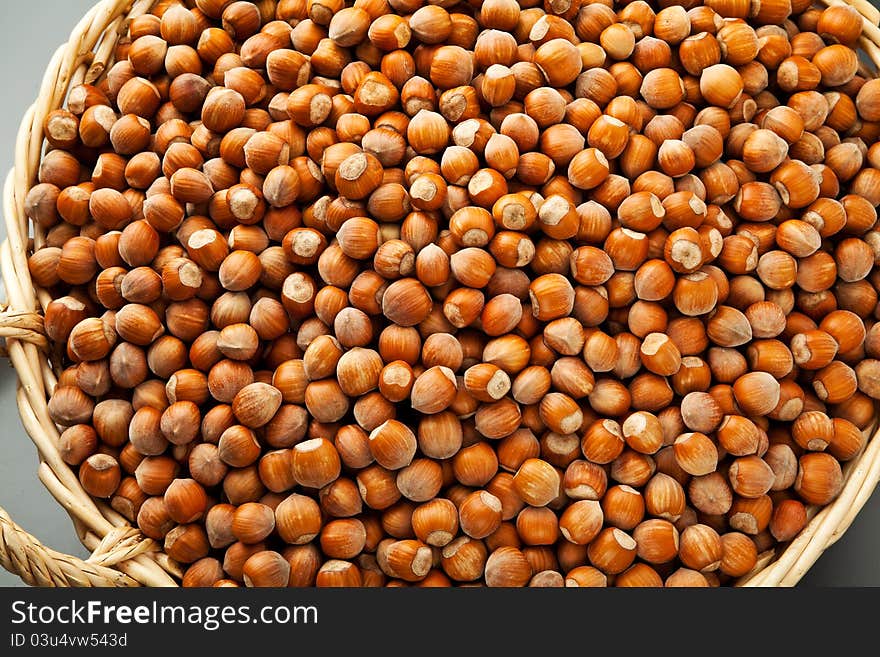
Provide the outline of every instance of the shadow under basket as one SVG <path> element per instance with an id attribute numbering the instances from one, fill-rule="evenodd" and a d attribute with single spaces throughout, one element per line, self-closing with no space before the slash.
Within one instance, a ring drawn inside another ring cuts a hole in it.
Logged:
<path id="1" fill-rule="evenodd" d="M 55 552 L 19 526 L 0 507 L 0 565 L 34 586 L 178 586 L 184 569 L 161 551 L 163 546 L 145 536 L 106 503 L 87 495 L 74 471 L 62 460 L 58 448 L 59 430 L 50 418 L 47 405 L 61 368 L 45 336 L 42 312 L 52 299 L 48 291 L 35 286 L 28 269 L 28 258 L 34 243 L 41 244 L 46 232 L 38 226 L 32 226 L 24 211 L 25 197 L 36 178 L 44 147 L 43 122 L 48 113 L 61 107 L 72 86 L 99 81 L 112 64 L 117 41 L 124 35 L 131 19 L 149 12 L 156 0 L 104 0 L 91 9 L 73 31 L 68 42 L 56 51 L 44 76 L 37 101 L 25 114 L 16 141 L 15 166 L 6 180 L 4 190 L 4 212 L 8 237 L 0 249 L 0 266 L 9 304 L 0 315 L 0 337 L 5 339 L 7 354 L 19 377 L 17 400 L 22 422 L 39 453 L 38 478 L 71 517 L 80 540 L 92 554 L 87 560 Z M 868 439 L 862 453 L 844 466 L 845 485 L 836 501 L 821 509 L 811 509 L 809 523 L 793 541 L 760 555 L 756 568 L 735 583 L 741 586 L 794 586 L 823 552 L 843 535 L 874 490 L 880 476 L 880 439 L 874 432 L 876 421 L 866 434 Z M 825 5 L 851 4 L 863 15 L 863 34 L 858 46 L 869 59 L 880 66 L 880 11 L 866 0 L 822 0 Z"/>

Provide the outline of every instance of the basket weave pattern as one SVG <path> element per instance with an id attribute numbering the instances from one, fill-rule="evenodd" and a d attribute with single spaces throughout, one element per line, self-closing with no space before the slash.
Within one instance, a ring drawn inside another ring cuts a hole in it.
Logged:
<path id="1" fill-rule="evenodd" d="M 81 83 L 97 81 L 111 65 L 117 40 L 126 33 L 129 20 L 148 12 L 156 0 L 102 0 L 88 12 L 74 29 L 68 42 L 56 51 L 43 78 L 38 98 L 25 114 L 16 141 L 15 166 L 7 178 L 3 192 L 3 208 L 8 238 L 0 247 L 0 267 L 9 303 L 0 315 L 0 338 L 6 341 L 6 353 L 19 377 L 17 400 L 22 422 L 39 453 L 38 477 L 71 517 L 80 540 L 93 553 L 86 561 L 48 548 L 17 524 L 0 507 L 0 565 L 34 586 L 177 586 L 183 571 L 161 551 L 161 546 L 144 535 L 104 502 L 96 501 L 84 491 L 76 475 L 62 459 L 58 449 L 59 430 L 49 417 L 47 404 L 60 370 L 44 334 L 42 312 L 52 299 L 47 291 L 34 286 L 28 269 L 27 256 L 45 240 L 44 230 L 29 223 L 24 211 L 24 198 L 37 176 L 44 143 L 42 127 L 46 114 L 62 106 L 69 89 Z M 872 431 L 863 453 L 844 467 L 845 485 L 839 497 L 830 505 L 816 512 L 800 535 L 779 553 L 769 552 L 761 555 L 755 569 L 736 583 L 745 586 L 794 586 L 824 551 L 843 535 L 880 480 L 880 433 Z M 880 67 L 880 11 L 866 0 L 822 0 L 823 5 L 851 5 L 864 16 L 860 47 L 871 60 Z"/>

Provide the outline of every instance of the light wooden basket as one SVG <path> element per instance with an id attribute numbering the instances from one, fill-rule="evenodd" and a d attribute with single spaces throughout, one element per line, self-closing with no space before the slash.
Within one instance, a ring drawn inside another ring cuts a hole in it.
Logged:
<path id="1" fill-rule="evenodd" d="M 59 430 L 49 417 L 47 404 L 60 370 L 44 335 L 42 313 L 51 298 L 47 291 L 33 285 L 27 263 L 29 253 L 46 239 L 43 229 L 31 225 L 24 212 L 24 198 L 36 179 L 44 145 L 42 126 L 46 114 L 63 105 L 69 89 L 80 83 L 97 81 L 111 65 L 116 43 L 126 32 L 130 19 L 148 12 L 156 0 L 102 0 L 86 14 L 51 60 L 40 87 L 39 97 L 23 117 L 15 148 L 15 166 L 6 180 L 3 197 L 7 239 L 0 247 L 0 267 L 9 303 L 0 315 L 0 338 L 5 339 L 7 353 L 19 377 L 17 401 L 24 428 L 39 451 L 38 478 L 70 515 L 80 540 L 93 554 L 86 560 L 53 551 L 18 525 L 0 507 L 0 565 L 32 586 L 177 586 L 182 575 L 181 567 L 163 553 L 160 545 L 145 536 L 105 503 L 94 500 L 85 492 L 71 468 L 62 460 L 58 448 Z M 845 484 L 841 495 L 830 505 L 815 513 L 802 533 L 779 554 L 769 552 L 761 555 L 757 567 L 736 583 L 746 586 L 791 586 L 797 583 L 823 552 L 843 535 L 880 480 L 880 437 L 872 431 L 863 453 L 845 466 Z M 826 5 L 851 4 L 865 17 L 861 49 L 880 67 L 880 11 L 866 0 L 821 0 Z"/>

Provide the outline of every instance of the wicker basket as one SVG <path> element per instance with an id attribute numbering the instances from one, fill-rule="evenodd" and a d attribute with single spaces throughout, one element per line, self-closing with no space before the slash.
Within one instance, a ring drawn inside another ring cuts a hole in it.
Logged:
<path id="1" fill-rule="evenodd" d="M 111 65 L 116 44 L 131 19 L 148 12 L 156 0 L 102 0 L 78 23 L 69 40 L 54 55 L 43 78 L 38 99 L 24 117 L 17 138 L 14 167 L 4 186 L 4 212 L 8 238 L 0 247 L 0 266 L 9 304 L 0 315 L 0 337 L 5 339 L 7 353 L 19 377 L 17 400 L 23 425 L 39 452 L 38 477 L 71 517 L 80 540 L 93 553 L 86 561 L 47 548 L 18 525 L 0 507 L 0 565 L 33 586 L 177 586 L 183 570 L 161 551 L 161 546 L 144 535 L 105 503 L 94 500 L 84 491 L 76 475 L 58 454 L 59 431 L 49 416 L 47 404 L 60 370 L 43 332 L 42 311 L 51 300 L 48 292 L 33 285 L 27 265 L 32 229 L 24 212 L 24 199 L 37 174 L 44 143 L 42 128 L 44 116 L 62 105 L 70 88 L 80 83 L 97 81 Z M 872 430 L 863 453 L 845 466 L 845 485 L 839 497 L 830 505 L 815 512 L 803 532 L 780 553 L 762 553 L 755 569 L 736 583 L 745 586 L 791 586 L 796 584 L 823 552 L 843 535 L 880 480 L 880 433 Z M 820 0 L 826 5 L 852 4 L 864 17 L 861 49 L 880 67 L 880 11 L 867 0 Z M 45 238 L 44 230 L 33 226 L 33 244 L 39 246 Z"/>

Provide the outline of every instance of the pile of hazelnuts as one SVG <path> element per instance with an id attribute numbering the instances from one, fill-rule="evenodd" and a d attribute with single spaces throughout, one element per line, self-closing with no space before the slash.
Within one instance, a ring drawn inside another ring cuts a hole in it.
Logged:
<path id="1" fill-rule="evenodd" d="M 600 1 L 570 0 L 159 0 L 149 13 L 132 18 L 104 77 L 71 89 L 65 106 L 45 116 L 46 151 L 25 207 L 34 229 L 30 276 L 48 295 L 44 326 L 62 368 L 47 408 L 60 433 L 58 448 L 88 494 L 109 504 L 180 565 L 184 586 L 714 586 L 734 583 L 780 552 L 843 489 L 845 464 L 861 455 L 880 394 L 879 322 L 880 84 L 856 53 L 863 17 L 849 5 L 814 8 L 810 0 Z"/>

